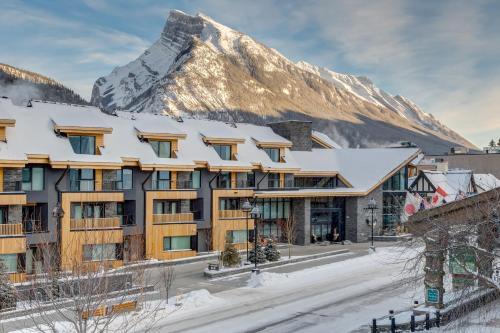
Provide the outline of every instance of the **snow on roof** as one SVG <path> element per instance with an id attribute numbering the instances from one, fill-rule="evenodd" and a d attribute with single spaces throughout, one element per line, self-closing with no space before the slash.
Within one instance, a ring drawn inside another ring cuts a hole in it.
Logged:
<path id="1" fill-rule="evenodd" d="M 416 148 L 393 149 L 381 148 L 371 148 L 369 149 L 313 149 L 312 152 L 294 151 L 291 152 L 295 160 L 303 172 L 313 172 L 328 171 L 337 172 L 355 188 L 361 192 L 365 192 L 369 190 L 391 173 L 397 171 L 396 168 L 404 163 L 415 157 L 420 150 Z"/>
<path id="2" fill-rule="evenodd" d="M 435 188 L 440 187 L 447 193 L 445 200 L 447 202 L 455 201 L 460 192 L 468 193 L 471 184 L 472 176 L 472 170 L 460 170 L 438 171 L 431 171 L 425 170 L 422 171 L 432 184 Z"/>
<path id="3" fill-rule="evenodd" d="M 474 181 L 479 192 L 489 191 L 489 190 L 500 187 L 500 179 L 499 179 L 495 176 L 491 174 L 474 174 L 473 177 L 474 177 Z"/>
<path id="4" fill-rule="evenodd" d="M 264 142 L 291 143 L 275 133 L 269 127 L 246 124 L 230 124 L 209 120 L 186 118 L 181 122 L 163 115 L 119 113 L 115 116 L 100 112 L 97 108 L 76 106 L 66 104 L 33 102 L 31 107 L 14 106 L 10 100 L 0 99 L 0 114 L 7 112 L 16 120 L 16 126 L 7 128 L 7 142 L 0 142 L 0 160 L 12 160 L 27 161 L 27 154 L 39 154 L 48 155 L 51 162 L 122 163 L 122 158 L 137 159 L 141 165 L 148 165 L 152 167 L 165 167 L 194 168 L 198 162 L 207 163 L 211 170 L 237 168 L 250 170 L 258 164 L 265 171 L 282 171 L 327 172 L 340 173 L 355 189 L 346 191 L 365 191 L 369 189 L 407 160 L 416 156 L 418 149 L 314 149 L 310 151 L 295 151 L 285 148 L 284 163 L 273 162 L 267 154 L 255 144 L 255 140 Z M 73 126 L 110 127 L 113 131 L 104 135 L 104 147 L 100 147 L 100 155 L 75 154 L 67 137 L 58 135 L 54 132 L 53 121 L 64 126 Z M 186 134 L 186 137 L 178 141 L 178 149 L 176 158 L 160 158 L 156 155 L 148 142 L 139 140 L 137 130 L 158 133 L 172 132 Z M 224 139 L 236 139 L 243 140 L 238 145 L 237 160 L 222 160 L 212 146 L 203 141 L 204 137 Z"/>
<path id="5" fill-rule="evenodd" d="M 312 133 L 312 135 L 316 137 L 320 140 L 326 143 L 332 147 L 338 149 L 342 149 L 342 146 L 337 143 L 333 140 L 327 135 L 321 132 L 313 130 Z"/>

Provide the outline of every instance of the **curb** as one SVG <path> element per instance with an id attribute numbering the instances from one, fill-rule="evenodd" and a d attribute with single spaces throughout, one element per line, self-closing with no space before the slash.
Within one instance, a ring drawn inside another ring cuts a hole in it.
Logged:
<path id="1" fill-rule="evenodd" d="M 334 256 L 351 252 L 347 249 L 342 249 L 338 250 L 327 252 L 304 256 L 299 257 L 275 262 L 271 262 L 258 265 L 260 269 L 261 268 L 269 268 L 281 266 L 292 263 L 297 263 L 311 260 L 321 258 Z M 208 278 L 215 278 L 227 276 L 234 275 L 246 272 L 250 272 L 254 267 L 252 264 L 247 266 L 243 267 L 232 270 L 224 271 L 204 271 L 204 276 Z"/>

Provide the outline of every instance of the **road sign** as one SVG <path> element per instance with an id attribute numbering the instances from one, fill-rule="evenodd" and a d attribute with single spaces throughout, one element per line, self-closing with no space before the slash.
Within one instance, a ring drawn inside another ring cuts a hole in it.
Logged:
<path id="1" fill-rule="evenodd" d="M 426 296 L 428 304 L 429 303 L 439 303 L 439 289 L 435 288 L 427 288 Z"/>

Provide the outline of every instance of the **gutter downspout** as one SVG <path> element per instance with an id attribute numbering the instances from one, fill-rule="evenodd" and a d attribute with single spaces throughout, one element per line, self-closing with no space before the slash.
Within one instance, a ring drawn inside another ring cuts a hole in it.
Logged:
<path id="1" fill-rule="evenodd" d="M 146 182 L 151 178 L 154 172 L 156 172 L 156 169 L 153 169 L 148 175 L 142 183 L 141 186 L 143 193 L 143 229 L 144 229 L 143 233 L 144 237 L 143 248 L 144 258 L 146 255 L 146 238 L 145 240 L 146 232 L 146 206 L 147 208 L 146 201 L 147 197 L 146 193 L 147 191 L 145 185 L 146 187 Z"/>
<path id="2" fill-rule="evenodd" d="M 69 170 L 69 166 L 67 166 L 67 167 L 58 179 L 55 184 L 54 187 L 57 193 L 57 203 L 55 208 L 57 213 L 57 230 L 58 248 L 57 265 L 60 270 L 61 268 L 61 240 L 62 242 L 61 235 L 61 229 L 62 217 L 60 213 L 62 212 L 61 202 L 62 200 L 62 191 L 59 187 L 60 183 L 68 172 Z"/>
<path id="3" fill-rule="evenodd" d="M 212 217 L 211 216 L 211 221 L 213 221 L 214 215 L 215 213 L 212 208 L 213 208 L 213 195 L 214 189 L 212 185 L 213 181 L 222 173 L 222 170 L 219 170 L 215 176 L 211 178 L 209 182 L 210 194 L 210 209 Z M 212 243 L 213 243 L 213 223 L 211 223 L 211 231 L 210 231 L 212 235 Z M 212 248 L 213 250 L 213 244 L 211 244 L 210 245 Z M 210 247 L 208 250 L 209 253 L 210 249 Z"/>

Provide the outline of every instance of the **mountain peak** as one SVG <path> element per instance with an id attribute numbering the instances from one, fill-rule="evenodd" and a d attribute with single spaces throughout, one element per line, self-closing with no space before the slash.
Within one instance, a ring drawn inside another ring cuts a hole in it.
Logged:
<path id="1" fill-rule="evenodd" d="M 171 10 L 160 38 L 139 57 L 126 65 L 115 68 L 111 73 L 95 82 L 92 94 L 92 103 L 101 107 L 107 112 L 117 110 L 158 113 L 260 123 L 287 118 L 317 120 L 316 130 L 327 132 L 336 139 L 341 135 L 354 146 L 359 145 L 407 140 L 445 150 L 450 146 L 458 143 L 467 146 L 471 144 L 430 117 L 408 100 L 394 97 L 376 86 L 367 77 L 336 73 L 326 68 L 313 65 L 303 61 L 295 64 L 275 50 L 236 30 L 230 28 L 201 13 L 193 16 L 176 10 Z"/>

